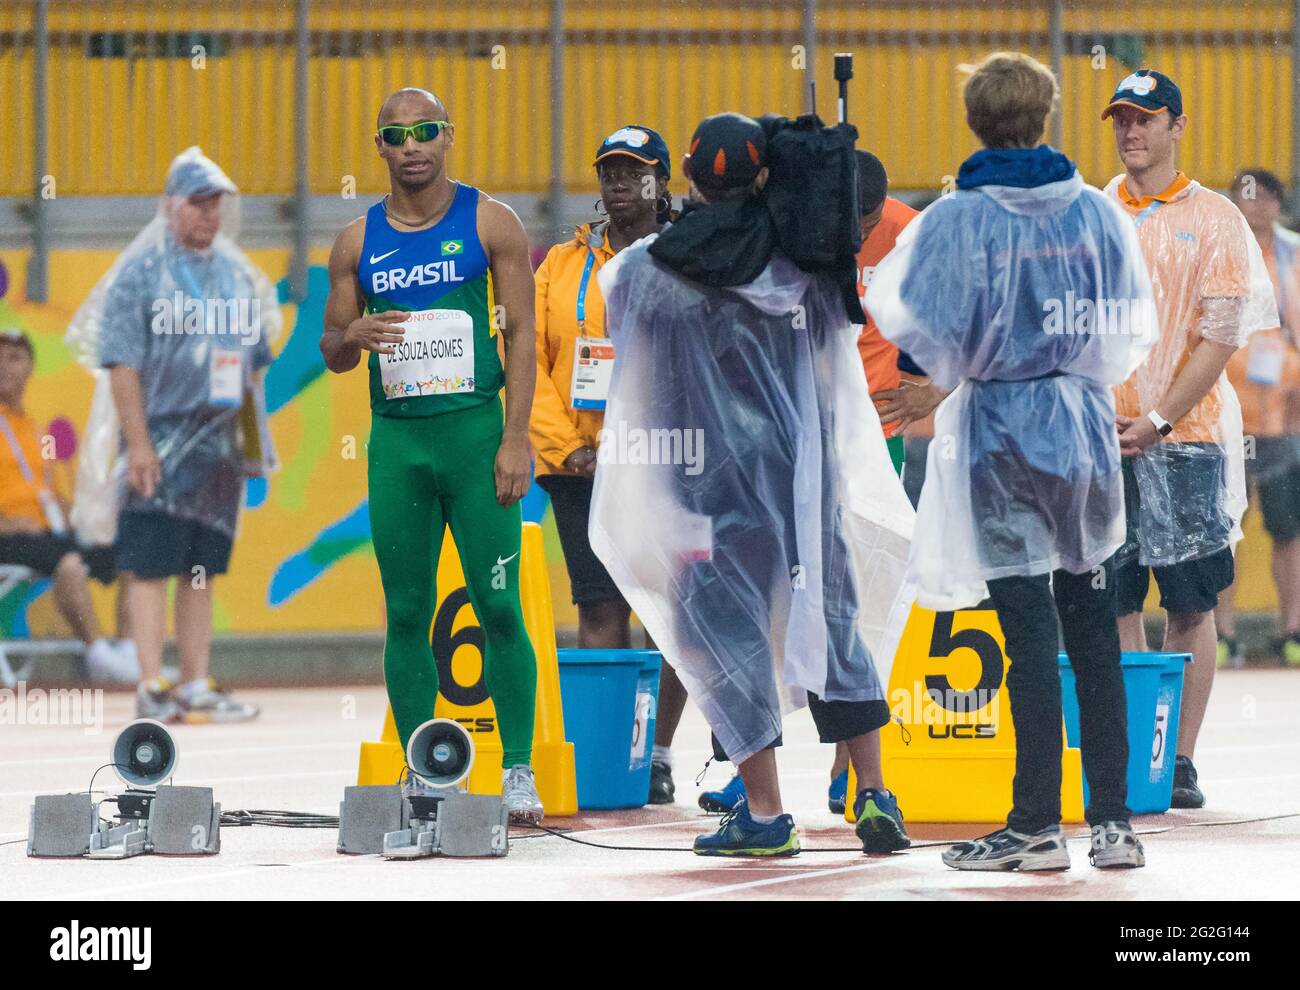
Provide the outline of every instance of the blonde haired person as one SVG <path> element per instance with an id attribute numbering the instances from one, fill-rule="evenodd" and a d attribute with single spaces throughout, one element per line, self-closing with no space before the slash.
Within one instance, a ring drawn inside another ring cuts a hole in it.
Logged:
<path id="1" fill-rule="evenodd" d="M 1084 183 L 1070 159 L 1040 142 L 1058 90 L 1052 72 L 1025 54 L 997 52 L 975 68 L 964 90 L 968 123 L 984 146 L 961 165 L 955 193 L 940 199 L 909 224 L 876 272 L 864 302 L 883 334 L 927 370 L 936 388 L 953 391 L 935 413 L 935 435 L 953 438 L 951 453 L 932 446 L 908 564 L 920 606 L 942 611 L 973 607 L 987 596 L 996 608 L 1011 663 L 1006 682 L 1018 742 L 1012 807 L 1005 828 L 944 851 L 944 864 L 959 870 L 1055 870 L 1071 865 L 1061 818 L 1062 700 L 1058 660 L 1058 619 L 1077 680 L 1085 767 L 1090 786 L 1091 862 L 1098 867 L 1142 867 L 1145 854 L 1130 826 L 1126 798 L 1127 732 L 1112 557 L 1124 540 L 1122 483 L 1111 386 L 1126 378 L 1149 347 L 1150 285 L 1131 224 L 1105 195 Z M 1072 300 L 1086 301 L 1095 313 L 1113 299 L 1132 300 L 1133 323 L 1114 327 L 1078 320 Z"/>

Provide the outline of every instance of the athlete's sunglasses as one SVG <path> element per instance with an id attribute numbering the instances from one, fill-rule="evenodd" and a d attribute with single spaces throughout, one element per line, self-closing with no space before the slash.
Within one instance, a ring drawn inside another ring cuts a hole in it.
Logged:
<path id="1" fill-rule="evenodd" d="M 450 121 L 421 121 L 409 126 L 403 125 L 387 125 L 380 128 L 378 133 L 385 144 L 396 147 L 402 146 L 406 141 L 408 137 L 413 137 L 418 143 L 425 143 L 436 139 L 444 129 L 450 126 Z"/>

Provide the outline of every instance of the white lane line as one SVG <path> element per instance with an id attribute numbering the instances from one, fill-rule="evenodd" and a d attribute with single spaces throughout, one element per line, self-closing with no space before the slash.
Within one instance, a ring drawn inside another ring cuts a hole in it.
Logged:
<path id="1" fill-rule="evenodd" d="M 187 761 L 196 758 L 234 756 L 246 754 L 259 754 L 277 752 L 317 751 L 332 748 L 358 748 L 361 741 L 338 741 L 336 742 L 317 742 L 305 744 L 264 745 L 203 750 L 184 748 L 183 753 Z M 19 760 L 0 761 L 0 767 L 13 767 L 44 766 L 74 763 L 86 763 L 94 758 L 82 754 L 78 755 Z"/>
<path id="2" fill-rule="evenodd" d="M 670 827 L 689 824 L 698 826 L 711 820 L 717 821 L 721 816 L 711 816 L 711 819 L 702 816 L 696 819 L 679 819 L 635 825 L 605 827 L 590 829 L 568 828 L 562 825 L 550 824 L 546 826 L 562 833 L 566 836 L 581 837 L 592 835 Z M 533 834 L 540 837 L 559 838 L 536 829 L 521 829 L 520 836 Z M 555 819 L 560 823 L 568 819 Z M 547 824 L 544 819 L 543 824 Z"/>
<path id="3" fill-rule="evenodd" d="M 212 880 L 229 878 L 282 869 L 293 869 L 331 864 L 348 860 L 343 854 L 337 854 L 331 858 L 307 861 L 299 863 L 245 867 L 237 869 L 198 875 L 185 875 L 164 879 L 131 884 L 125 884 L 79 891 L 69 893 L 63 892 L 47 895 L 36 900 L 79 900 L 179 884 L 195 884 Z"/>
<path id="4" fill-rule="evenodd" d="M 886 865 L 886 861 L 858 864 L 819 870 L 811 870 L 797 874 L 774 877 L 715 887 L 699 889 L 680 894 L 661 896 L 655 900 L 687 900 L 707 897 L 749 889 L 790 882 L 858 872 L 871 869 L 878 869 Z"/>
<path id="5" fill-rule="evenodd" d="M 1244 777 L 1212 777 L 1204 778 L 1199 782 L 1214 787 L 1226 786 L 1235 784 L 1262 783 L 1273 781 L 1294 780 L 1300 780 L 1300 774 L 1279 774 Z"/>
<path id="6" fill-rule="evenodd" d="M 356 770 L 350 767 L 345 769 L 314 771 L 283 772 L 261 775 L 243 775 L 228 777 L 193 777 L 185 776 L 176 783 L 200 786 L 221 783 L 240 783 L 256 781 L 275 780 L 291 781 L 297 779 L 317 777 L 355 776 Z M 49 788 L 7 792 L 0 792 L 0 798 L 27 797 L 50 793 L 74 793 L 78 791 L 53 791 Z M 118 790 L 125 786 L 112 782 L 108 788 L 100 787 L 96 789 L 97 793 L 109 790 Z M 104 779 L 111 781 L 111 776 Z"/>
<path id="7" fill-rule="evenodd" d="M 1300 749 L 1300 742 L 1278 743 L 1243 745 L 1205 746 L 1197 748 L 1198 755 L 1204 753 L 1236 753 L 1282 751 Z"/>

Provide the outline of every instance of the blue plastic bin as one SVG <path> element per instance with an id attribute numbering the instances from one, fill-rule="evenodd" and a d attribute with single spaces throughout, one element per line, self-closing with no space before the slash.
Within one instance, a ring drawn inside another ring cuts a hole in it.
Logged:
<path id="1" fill-rule="evenodd" d="M 1127 701 L 1128 740 L 1129 748 L 1127 804 L 1133 813 L 1164 813 L 1170 808 L 1173 780 L 1173 774 L 1185 664 L 1191 659 L 1188 653 L 1147 652 L 1122 654 L 1121 660 Z M 1067 745 L 1080 747 L 1079 713 L 1076 694 L 1076 679 L 1065 652 L 1059 655 Z M 1086 772 L 1082 789 L 1085 806 L 1090 798 Z"/>
<path id="2" fill-rule="evenodd" d="M 657 702 L 659 652 L 655 651 L 559 649 L 557 653 L 566 739 L 574 745 L 578 804 L 580 809 L 609 809 L 641 807 L 647 803 L 649 788 L 652 718 Z"/>

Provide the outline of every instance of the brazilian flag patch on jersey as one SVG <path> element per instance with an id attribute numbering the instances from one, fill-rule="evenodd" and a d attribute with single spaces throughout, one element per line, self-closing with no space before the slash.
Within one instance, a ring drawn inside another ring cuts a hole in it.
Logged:
<path id="1" fill-rule="evenodd" d="M 463 240 L 449 240 L 441 242 L 441 253 L 444 256 L 457 255 L 463 253 Z"/>

